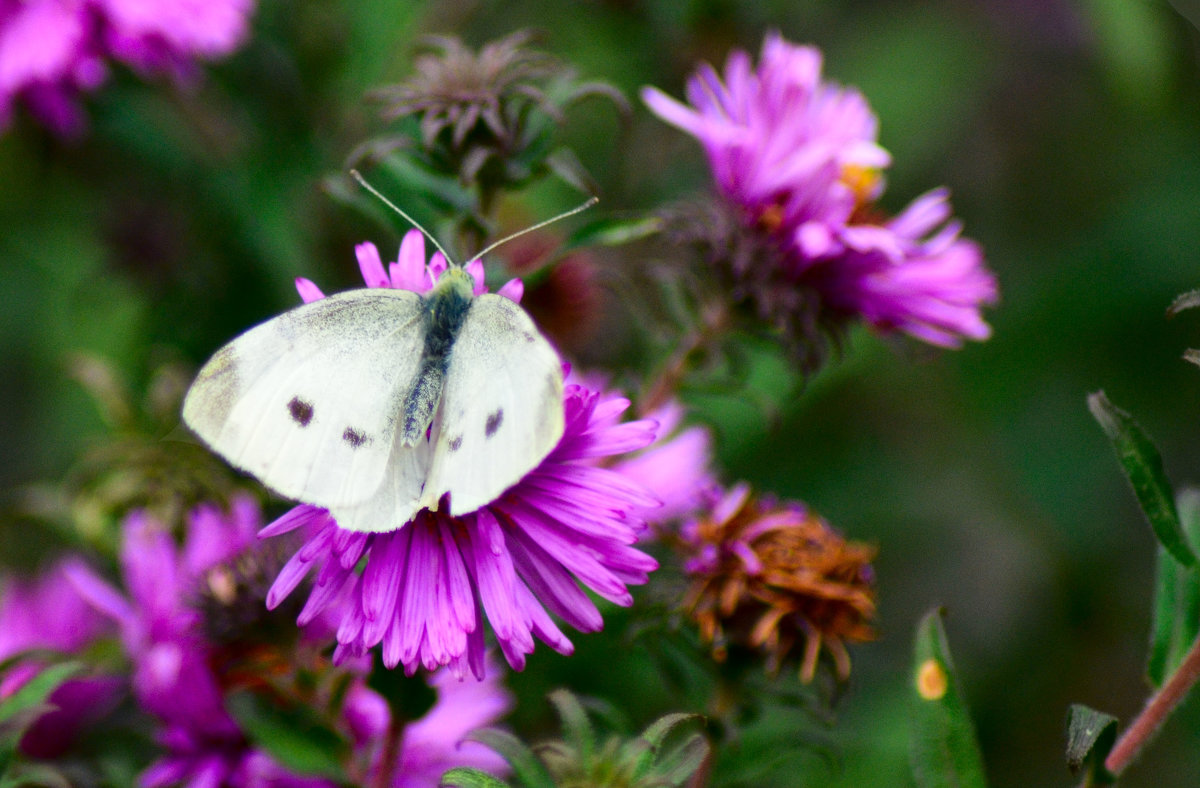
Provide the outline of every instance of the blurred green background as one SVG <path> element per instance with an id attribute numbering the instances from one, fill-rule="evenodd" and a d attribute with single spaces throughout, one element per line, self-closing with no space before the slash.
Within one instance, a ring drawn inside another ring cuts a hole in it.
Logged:
<path id="1" fill-rule="evenodd" d="M 778 397 L 783 370 L 767 365 L 758 386 L 778 411 L 771 417 L 745 399 L 695 395 L 688 403 L 717 433 L 721 475 L 808 502 L 850 536 L 877 543 L 881 641 L 855 648 L 852 683 L 837 705 L 832 755 L 796 744 L 784 766 L 745 785 L 907 786 L 906 693 L 913 626 L 924 611 L 940 603 L 994 786 L 1070 786 L 1062 754 L 1067 704 L 1080 701 L 1128 720 L 1142 705 L 1154 543 L 1084 398 L 1101 387 L 1156 438 L 1175 484 L 1200 483 L 1200 371 L 1179 359 L 1186 347 L 1200 345 L 1200 315 L 1163 316 L 1174 295 L 1200 285 L 1200 33 L 1166 0 L 911 2 L 668 0 L 457 2 L 262 0 L 248 44 L 190 92 L 120 74 L 87 101 L 92 127 L 86 140 L 65 145 L 23 119 L 0 138 L 0 429 L 6 448 L 0 481 L 8 493 L 0 542 L 5 564 L 29 564 L 56 542 L 15 512 L 29 483 L 59 480 L 107 432 L 91 400 L 65 372 L 68 355 L 83 350 L 109 359 L 139 387 L 164 359 L 198 365 L 219 345 L 251 324 L 297 303 L 291 280 L 306 275 L 330 291 L 356 284 L 353 244 L 367 238 L 393 251 L 399 235 L 329 197 L 321 181 L 343 169 L 350 150 L 380 128 L 365 91 L 407 77 L 418 36 L 456 32 L 473 45 L 527 26 L 541 31 L 540 46 L 576 64 L 585 77 L 612 81 L 631 98 L 647 83 L 677 95 L 698 58 L 719 64 L 734 46 L 756 52 L 767 29 L 825 50 L 827 78 L 862 89 L 881 120 L 881 141 L 894 155 L 884 205 L 894 212 L 929 187 L 948 185 L 967 234 L 981 242 L 1002 287 L 990 342 L 938 354 L 862 332 L 798 396 Z M 706 167 L 695 142 L 654 119 L 639 103 L 628 127 L 601 101 L 570 110 L 566 138 L 601 185 L 602 215 L 630 215 L 709 187 Z M 640 727 L 658 713 L 698 706 L 657 682 L 654 664 L 613 614 L 606 634 L 573 637 L 578 650 L 569 660 L 540 647 L 513 685 L 522 697 L 513 724 L 535 732 L 547 723 L 543 691 L 561 684 L 610 698 Z M 1190 702 L 1121 783 L 1130 788 L 1200 785 L 1200 704 Z M 566 187 L 546 186 L 524 196 L 523 215 L 540 218 L 579 201 Z M 763 723 L 787 742 L 789 720 L 781 715 Z M 759 758 L 749 734 L 740 758 Z"/>

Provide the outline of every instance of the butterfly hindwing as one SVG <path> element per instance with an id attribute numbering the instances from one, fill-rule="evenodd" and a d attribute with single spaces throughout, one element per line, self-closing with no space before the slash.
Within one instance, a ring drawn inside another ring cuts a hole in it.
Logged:
<path id="1" fill-rule="evenodd" d="M 199 436 L 234 465 L 252 474 L 280 494 L 327 508 L 360 506 L 369 502 L 371 511 L 386 508 L 386 499 L 416 501 L 428 466 L 428 452 L 401 446 L 399 458 L 395 440 L 401 403 L 415 381 L 424 337 L 421 296 L 408 291 L 378 288 L 349 291 L 303 305 L 249 330 L 219 350 L 201 370 L 184 403 L 183 418 Z M 379 526 L 393 527 L 389 519 Z"/>
<path id="2" fill-rule="evenodd" d="M 448 362 L 438 419 L 440 427 L 421 503 L 435 509 L 443 493 L 450 492 L 450 514 L 466 514 L 492 501 L 539 464 L 560 440 L 564 429 L 562 372 L 560 358 L 520 306 L 501 296 L 487 293 L 474 299 L 453 345 Z"/>

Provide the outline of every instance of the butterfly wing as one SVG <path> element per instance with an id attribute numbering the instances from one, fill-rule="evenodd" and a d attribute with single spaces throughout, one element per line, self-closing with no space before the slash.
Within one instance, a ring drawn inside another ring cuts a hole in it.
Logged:
<path id="1" fill-rule="evenodd" d="M 418 500 L 428 466 L 429 451 L 395 446 L 402 400 L 414 384 L 424 340 L 421 296 L 408 291 L 378 288 L 343 292 L 299 307 L 247 331 L 219 350 L 201 370 L 184 400 L 183 416 L 187 424 L 218 453 L 284 496 L 332 509 L 370 503 L 372 513 L 385 508 L 389 500 L 399 509 Z M 381 530 L 396 527 L 390 517 L 376 523 Z"/>
<path id="2" fill-rule="evenodd" d="M 492 501 L 540 463 L 561 438 L 564 428 L 562 371 L 560 358 L 520 306 L 503 297 L 488 293 L 475 298 L 451 349 L 439 414 L 440 426 L 421 503 L 435 510 L 442 495 L 450 492 L 450 514 L 466 514 Z"/>

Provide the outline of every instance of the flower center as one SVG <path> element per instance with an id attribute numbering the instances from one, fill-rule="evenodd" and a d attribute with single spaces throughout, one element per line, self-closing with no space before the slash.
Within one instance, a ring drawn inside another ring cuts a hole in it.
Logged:
<path id="1" fill-rule="evenodd" d="M 847 164 L 842 167 L 839 180 L 851 190 L 855 197 L 856 205 L 860 207 L 873 200 L 877 194 L 882 178 L 882 172 L 877 168 L 864 166 L 856 164 Z"/>
<path id="2" fill-rule="evenodd" d="M 779 230 L 783 223 L 784 217 L 784 212 L 782 206 L 777 203 L 772 203 L 767 206 L 759 213 L 757 221 L 760 227 L 769 233 L 773 233 Z"/>

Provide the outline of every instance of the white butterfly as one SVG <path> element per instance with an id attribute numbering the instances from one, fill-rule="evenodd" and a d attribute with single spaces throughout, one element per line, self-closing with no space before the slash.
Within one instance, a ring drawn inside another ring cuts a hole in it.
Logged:
<path id="1" fill-rule="evenodd" d="M 185 398 L 183 420 L 220 455 L 286 497 L 327 508 L 344 529 L 373 532 L 396 530 L 423 508 L 435 510 L 448 492 L 450 515 L 466 514 L 491 502 L 540 463 L 559 441 L 564 429 L 562 368 L 558 355 L 520 306 L 496 294 L 473 295 L 472 278 L 462 267 L 447 268 L 428 295 L 388 288 L 355 289 L 308 303 L 254 327 L 219 350 L 201 370 Z"/>

